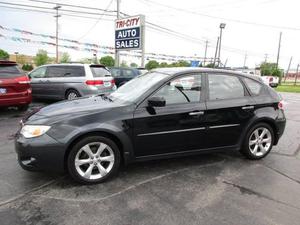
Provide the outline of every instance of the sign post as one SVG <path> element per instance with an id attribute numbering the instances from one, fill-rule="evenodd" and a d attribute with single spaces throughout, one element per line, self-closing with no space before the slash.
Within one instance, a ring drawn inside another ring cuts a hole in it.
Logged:
<path id="1" fill-rule="evenodd" d="M 117 19 L 115 22 L 115 48 L 117 51 L 124 50 L 141 50 L 142 52 L 142 56 L 141 63 L 143 68 L 144 66 L 144 59 L 145 49 L 144 42 L 145 22 L 145 18 L 142 14 L 137 16 L 127 17 L 128 18 Z"/>

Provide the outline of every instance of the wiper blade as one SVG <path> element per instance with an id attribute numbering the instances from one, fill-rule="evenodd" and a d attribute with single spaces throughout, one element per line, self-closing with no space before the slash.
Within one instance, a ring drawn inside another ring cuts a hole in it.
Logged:
<path id="1" fill-rule="evenodd" d="M 113 100 L 105 94 L 99 94 L 98 97 L 99 95 L 102 99 L 111 101 L 112 103 L 113 101 Z"/>

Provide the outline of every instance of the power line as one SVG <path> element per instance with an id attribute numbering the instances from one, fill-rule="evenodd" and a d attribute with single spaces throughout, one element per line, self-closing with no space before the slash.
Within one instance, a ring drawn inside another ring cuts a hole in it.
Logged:
<path id="1" fill-rule="evenodd" d="M 17 6 L 33 8 L 41 9 L 52 10 L 54 9 L 52 8 L 40 6 L 36 6 L 25 4 L 11 3 L 5 2 L 1 2 L 0 0 L 0 4 L 10 5 Z M 99 16 L 99 13 L 88 12 L 86 11 L 71 10 L 65 9 L 61 9 L 60 11 L 76 13 L 84 14 L 95 15 Z M 112 14 L 103 14 L 103 16 L 107 16 L 114 17 L 116 16 Z"/>
<path id="2" fill-rule="evenodd" d="M 93 10 L 98 10 L 106 12 L 117 12 L 114 10 L 102 9 L 98 8 L 88 7 L 80 5 L 68 4 L 57 2 L 53 2 L 38 0 L 30 0 L 28 1 L 37 2 L 51 4 L 58 4 L 64 6 L 79 8 L 81 8 Z"/>
<path id="3" fill-rule="evenodd" d="M 18 7 L 2 6 L 0 4 L 0 8 L 4 8 L 13 9 L 14 11 L 17 10 L 32 12 L 35 12 L 49 14 L 53 15 L 56 13 L 54 12 L 41 10 L 33 9 Z M 59 13 L 62 15 L 72 17 L 80 18 L 84 18 L 89 19 L 96 20 L 99 18 L 93 17 L 85 16 L 73 14 Z M 101 20 L 110 21 L 115 21 L 112 19 L 104 19 L 104 18 Z"/>
<path id="4" fill-rule="evenodd" d="M 103 12 L 98 19 L 90 28 L 87 32 L 77 39 L 80 40 L 86 36 L 88 34 L 89 34 L 92 29 L 102 20 L 104 13 L 105 12 L 108 10 L 111 5 L 113 1 L 114 0 L 111 0 L 104 11 Z"/>
<path id="5" fill-rule="evenodd" d="M 275 25 L 258 23 L 254 22 L 246 21 L 235 19 L 223 17 L 214 16 L 190 10 L 179 8 L 172 6 L 156 2 L 149 0 L 147 0 L 148 4 L 149 2 L 153 4 L 158 5 L 171 9 L 178 11 L 187 13 L 192 14 L 198 15 L 204 17 L 206 17 L 214 19 L 230 21 L 232 22 L 258 26 L 267 27 L 278 29 L 294 30 L 299 31 L 300 31 L 300 28 L 294 27 L 281 26 Z"/>

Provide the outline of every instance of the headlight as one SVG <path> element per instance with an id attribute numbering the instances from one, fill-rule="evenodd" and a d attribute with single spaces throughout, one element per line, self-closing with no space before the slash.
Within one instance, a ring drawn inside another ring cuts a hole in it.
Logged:
<path id="1" fill-rule="evenodd" d="M 20 132 L 25 138 L 29 138 L 36 137 L 40 136 L 44 134 L 51 128 L 50 126 L 36 125 L 26 125 L 24 126 L 23 126 Z"/>

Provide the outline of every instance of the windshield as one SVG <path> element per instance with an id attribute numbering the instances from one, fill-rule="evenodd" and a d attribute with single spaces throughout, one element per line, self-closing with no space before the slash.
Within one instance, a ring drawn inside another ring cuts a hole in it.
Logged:
<path id="1" fill-rule="evenodd" d="M 119 88 L 109 96 L 113 99 L 120 99 L 124 101 L 127 101 L 134 102 L 143 94 L 147 91 L 154 85 L 160 81 L 168 77 L 168 75 L 154 72 L 150 72 L 143 75 L 138 76 L 135 78 L 131 80 Z"/>

